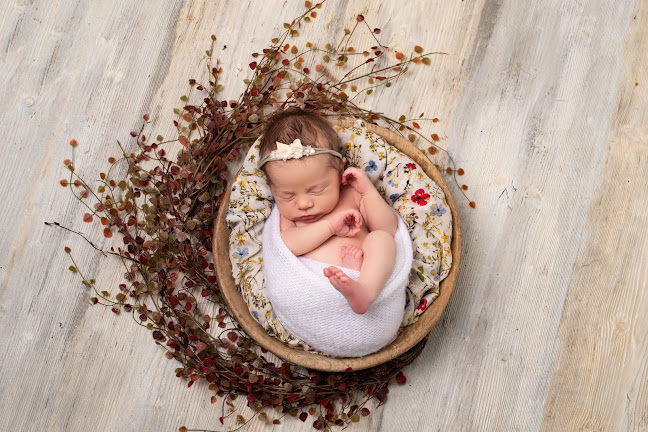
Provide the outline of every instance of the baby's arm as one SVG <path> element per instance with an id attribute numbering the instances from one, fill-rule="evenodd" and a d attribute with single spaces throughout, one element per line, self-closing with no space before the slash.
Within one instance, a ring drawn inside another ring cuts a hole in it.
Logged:
<path id="1" fill-rule="evenodd" d="M 323 219 L 308 225 L 297 227 L 293 221 L 281 217 L 281 235 L 284 242 L 294 255 L 299 256 L 308 253 L 321 245 L 333 235 L 345 237 L 353 237 L 357 235 L 362 224 L 362 217 L 360 211 L 353 209 L 347 209 L 336 214 L 328 219 Z"/>
<path id="2" fill-rule="evenodd" d="M 365 172 L 356 168 L 349 167 L 343 174 L 342 181 L 343 184 L 348 184 L 356 190 L 360 196 L 359 208 L 370 231 L 380 230 L 385 231 L 393 236 L 395 235 L 398 225 L 398 219 L 395 212 L 382 198 L 377 190 L 368 178 Z"/>

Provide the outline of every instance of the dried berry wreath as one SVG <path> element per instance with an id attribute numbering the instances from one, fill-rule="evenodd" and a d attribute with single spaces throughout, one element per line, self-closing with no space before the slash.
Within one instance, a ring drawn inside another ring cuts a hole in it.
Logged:
<path id="1" fill-rule="evenodd" d="M 64 247 L 73 263 L 69 269 L 82 277 L 82 283 L 94 292 L 90 302 L 111 306 L 114 313 L 131 312 L 138 323 L 150 330 L 156 343 L 166 349 L 166 356 L 181 363 L 175 374 L 187 380 L 189 387 L 199 380 L 208 381 L 213 403 L 220 401 L 223 412 L 220 422 L 235 410 L 233 400 L 242 395 L 261 421 L 278 424 L 286 414 L 304 421 L 312 415 L 314 429 L 325 430 L 357 421 L 370 413 L 366 403 L 375 398 L 380 405 L 385 401 L 391 379 L 402 385 L 407 381 L 401 370 L 419 355 L 425 344 L 425 339 L 404 355 L 368 370 L 327 373 L 309 370 L 276 359 L 262 349 L 238 327 L 221 298 L 210 253 L 212 249 L 212 225 L 233 163 L 259 135 L 263 122 L 272 112 L 294 106 L 315 110 L 325 115 L 358 118 L 388 127 L 414 141 L 420 139 L 427 141 L 431 155 L 441 149 L 433 143 L 440 138 L 434 133 L 429 139 L 421 134 L 418 121 L 401 116 L 396 120 L 360 107 L 353 102 L 358 95 L 372 93 L 376 87 L 389 87 L 413 65 L 430 65 L 430 54 L 417 45 L 408 57 L 379 43 L 380 29 L 370 27 L 362 15 L 358 15 L 352 29 L 346 29 L 337 47 L 330 44 L 320 47 L 308 41 L 302 50 L 287 40 L 298 36 L 302 25 L 313 20 L 322 5 L 305 1 L 306 11 L 290 23 L 285 23 L 282 34 L 260 53 L 252 53 L 252 77 L 245 80 L 246 88 L 237 101 L 220 99 L 222 66 L 211 62 L 212 49 L 207 51 L 210 78 L 206 85 L 189 79 L 190 88 L 204 95 L 200 105 L 189 105 L 190 96 L 182 96 L 184 107 L 175 110 L 178 138 L 166 142 L 161 135 L 151 143 L 143 133 L 149 117 L 145 114 L 142 129 L 130 133 L 138 146 L 136 152 L 129 152 L 118 142 L 123 156 L 107 159 L 112 168 L 99 174 L 100 187 L 94 188 L 75 171 L 74 150 L 78 144 L 71 139 L 72 158 L 64 161 L 70 178 L 59 181 L 88 209 L 83 216 L 83 222 L 100 221 L 105 238 L 120 234 L 124 245 L 102 252 L 119 257 L 127 270 L 116 295 L 97 289 L 95 281 L 79 270 L 69 247 Z M 367 50 L 356 50 L 349 43 L 358 30 L 370 32 L 376 44 Z M 182 147 L 175 160 L 168 158 L 163 145 L 177 141 Z M 122 180 L 113 179 L 112 167 L 124 163 L 128 171 Z M 463 175 L 463 170 L 449 167 L 445 171 L 451 176 Z M 239 426 L 251 420 L 238 414 L 234 423 Z M 317 58 L 315 66 L 307 66 L 304 56 Z"/>

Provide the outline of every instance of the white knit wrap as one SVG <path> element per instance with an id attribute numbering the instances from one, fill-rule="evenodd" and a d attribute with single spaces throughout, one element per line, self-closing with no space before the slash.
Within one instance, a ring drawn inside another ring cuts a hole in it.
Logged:
<path id="1" fill-rule="evenodd" d="M 323 274 L 322 269 L 331 265 L 304 258 L 297 258 L 284 243 L 280 233 L 280 215 L 276 205 L 265 225 L 263 233 L 263 271 L 267 295 L 272 305 L 272 309 L 283 326 L 294 335 L 325 355 L 344 357 L 360 357 L 377 351 L 392 341 L 396 336 L 404 314 L 406 291 L 412 265 L 413 253 L 411 241 L 407 228 L 399 215 L 396 236 L 396 256 L 394 268 L 383 290 L 365 314 L 354 313 L 341 293 L 334 288 Z M 348 275 L 357 281 L 360 272 L 341 268 Z"/>

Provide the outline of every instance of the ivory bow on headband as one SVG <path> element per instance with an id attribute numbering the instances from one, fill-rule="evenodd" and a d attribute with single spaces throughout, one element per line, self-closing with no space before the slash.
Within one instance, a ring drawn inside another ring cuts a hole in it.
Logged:
<path id="1" fill-rule="evenodd" d="M 277 141 L 276 143 L 277 149 L 268 154 L 259 161 L 259 168 L 263 166 L 266 162 L 281 160 L 286 161 L 289 159 L 299 159 L 303 157 L 317 154 L 328 153 L 336 156 L 342 158 L 341 154 L 333 150 L 322 148 L 315 148 L 311 146 L 303 146 L 300 139 L 296 139 L 290 144 L 285 144 Z"/>
<path id="2" fill-rule="evenodd" d="M 277 157 L 282 159 L 285 161 L 290 158 L 294 158 L 298 159 L 302 157 L 305 149 L 313 149 L 309 146 L 305 148 L 302 145 L 300 139 L 296 139 L 290 144 L 284 144 L 280 142 L 276 142 L 277 148 L 275 151 Z"/>

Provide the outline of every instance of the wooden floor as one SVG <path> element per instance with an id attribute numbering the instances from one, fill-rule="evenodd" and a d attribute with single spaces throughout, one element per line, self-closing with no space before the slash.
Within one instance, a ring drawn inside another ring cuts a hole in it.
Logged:
<path id="1" fill-rule="evenodd" d="M 405 52 L 417 45 L 449 55 L 433 57 L 431 67 L 414 67 L 403 81 L 366 99 L 363 106 L 391 115 L 439 117 L 440 123 L 422 125 L 427 133 L 435 133 L 466 174 L 460 179 L 477 205 L 473 211 L 452 182 L 462 221 L 464 250 L 458 283 L 441 322 L 435 327 L 423 354 L 406 371 L 407 385 L 391 387 L 388 402 L 348 431 L 648 431 L 648 74 L 648 0 L 428 1 L 328 1 L 316 20 L 303 29 L 300 44 L 334 42 L 361 12 L 389 46 Z M 153 133 L 172 136 L 172 111 L 187 90 L 187 79 L 200 77 L 211 33 L 217 35 L 216 54 L 225 68 L 224 93 L 235 99 L 249 73 L 250 53 L 258 51 L 292 19 L 304 10 L 302 1 L 256 1 L 4 0 L 0 9 L 0 129 L 3 139 L 0 178 L 0 429 L 10 431 L 175 431 L 181 426 L 219 429 L 220 405 L 211 405 L 204 385 L 190 388 L 174 376 L 175 365 L 131 319 L 88 304 L 89 294 L 70 271 L 64 245 L 72 247 L 83 268 L 107 287 L 117 286 L 123 272 L 119 263 L 100 256 L 71 233 L 43 225 L 50 220 L 87 232 L 103 246 L 100 236 L 80 220 L 84 209 L 57 182 L 66 176 L 62 161 L 70 156 L 69 139 L 78 139 L 76 166 L 89 176 L 107 167 L 106 157 L 117 154 L 116 139 L 128 144 L 130 130 L 139 128 L 142 114 L 151 113 Z M 286 418 L 274 428 L 253 420 L 244 431 L 308 431 L 310 424 Z M 358 48 L 374 45 L 366 35 L 355 42 Z"/>

